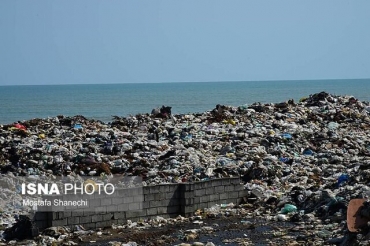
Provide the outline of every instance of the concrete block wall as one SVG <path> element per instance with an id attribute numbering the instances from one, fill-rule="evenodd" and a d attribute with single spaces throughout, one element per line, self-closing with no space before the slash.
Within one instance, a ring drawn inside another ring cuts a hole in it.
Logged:
<path id="1" fill-rule="evenodd" d="M 113 224 L 121 224 L 125 223 L 129 220 L 136 221 L 142 219 L 149 219 L 159 216 L 167 218 L 180 215 L 185 216 L 190 216 L 198 209 L 211 207 L 216 204 L 233 203 L 237 205 L 246 194 L 243 186 L 240 182 L 240 178 L 225 178 L 191 183 L 171 184 L 165 184 L 153 186 L 146 186 L 139 189 L 126 189 L 118 190 L 120 196 L 112 198 L 108 197 L 100 197 L 89 201 L 96 204 L 97 208 L 93 211 L 89 211 L 70 209 L 66 208 L 61 212 L 37 212 L 34 217 L 35 225 L 40 231 L 48 227 L 55 226 L 66 226 L 73 227 L 77 225 L 81 225 L 87 229 L 93 229 L 107 227 Z"/>
<path id="2" fill-rule="evenodd" d="M 184 199 L 182 209 L 182 215 L 189 216 L 198 209 L 207 208 L 212 206 L 216 204 L 224 204 L 232 202 L 235 204 L 239 204 L 241 198 L 247 195 L 242 184 L 241 186 L 240 178 L 229 178 L 225 179 L 217 179 L 206 181 L 197 182 L 190 184 L 185 184 Z"/>

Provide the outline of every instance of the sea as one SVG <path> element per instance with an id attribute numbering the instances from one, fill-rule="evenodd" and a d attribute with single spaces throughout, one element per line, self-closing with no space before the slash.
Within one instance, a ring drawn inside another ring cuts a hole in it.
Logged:
<path id="1" fill-rule="evenodd" d="M 8 124 L 29 119 L 53 117 L 60 115 L 69 116 L 80 115 L 105 122 L 112 122 L 112 116 L 126 117 L 131 115 L 150 113 L 154 107 L 171 106 L 173 114 L 199 113 L 213 109 L 218 104 L 233 106 L 249 105 L 255 102 L 268 103 L 277 103 L 293 99 L 297 101 L 312 94 L 324 91 L 336 95 L 351 95 L 362 101 L 370 101 L 370 79 L 342 79 L 340 80 L 308 80 L 272 81 L 206 82 L 143 83 L 107 84 L 43 85 L 20 85 L 0 86 L 0 124 Z"/>

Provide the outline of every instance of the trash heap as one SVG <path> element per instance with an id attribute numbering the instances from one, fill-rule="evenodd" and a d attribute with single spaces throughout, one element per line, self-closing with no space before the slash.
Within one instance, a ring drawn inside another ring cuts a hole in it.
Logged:
<path id="1" fill-rule="evenodd" d="M 353 198 L 367 198 L 370 194 L 370 134 L 370 106 L 369 102 L 362 102 L 351 96 L 339 96 L 321 92 L 301 99 L 298 103 L 291 100 L 279 103 L 243 105 L 238 107 L 217 105 L 215 109 L 202 113 L 172 115 L 168 106 L 151 114 L 143 114 L 127 117 L 114 116 L 112 122 L 106 123 L 81 116 L 68 117 L 60 116 L 44 119 L 34 119 L 0 126 L 0 173 L 11 173 L 15 175 L 72 175 L 91 176 L 122 173 L 129 176 L 142 176 L 144 185 L 170 183 L 191 182 L 216 178 L 240 176 L 250 194 L 244 199 L 247 204 L 263 204 L 263 211 L 278 215 L 277 220 L 306 220 L 314 216 L 325 219 L 337 219 L 340 224 L 345 215 L 347 202 Z"/>

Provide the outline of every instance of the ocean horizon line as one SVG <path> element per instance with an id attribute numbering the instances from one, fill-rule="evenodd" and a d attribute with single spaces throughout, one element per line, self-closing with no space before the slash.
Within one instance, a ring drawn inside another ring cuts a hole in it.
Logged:
<path id="1" fill-rule="evenodd" d="M 116 82 L 102 83 L 68 83 L 46 84 L 3 84 L 5 85 L 0 84 L 0 87 L 33 86 L 54 86 L 77 85 L 108 85 L 141 84 L 172 84 L 195 83 L 224 83 L 228 82 L 233 83 L 241 83 L 258 82 L 262 83 L 269 82 L 299 82 L 303 81 L 308 82 L 315 82 L 336 81 L 351 80 L 355 81 L 364 80 L 370 80 L 370 78 L 330 78 L 328 79 L 290 79 L 268 80 L 237 80 L 215 81 L 176 81 L 154 82 L 120 82 L 114 83 Z"/>

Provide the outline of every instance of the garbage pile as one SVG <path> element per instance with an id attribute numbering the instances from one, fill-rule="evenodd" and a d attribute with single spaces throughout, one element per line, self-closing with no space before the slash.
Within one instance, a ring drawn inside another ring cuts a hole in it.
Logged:
<path id="1" fill-rule="evenodd" d="M 291 100 L 279 103 L 243 105 L 238 107 L 221 105 L 217 105 L 215 109 L 202 113 L 171 115 L 171 106 L 153 110 L 152 114 L 143 114 L 127 117 L 114 116 L 112 122 L 106 123 L 81 116 L 68 117 L 60 116 L 44 119 L 34 119 L 0 127 L 0 173 L 10 172 L 16 175 L 71 175 L 92 176 L 121 173 L 130 176 L 142 176 L 144 185 L 170 183 L 191 182 L 216 178 L 240 176 L 250 194 L 244 201 L 250 204 L 264 202 L 264 211 L 270 210 L 279 215 L 279 220 L 306 220 L 313 212 L 317 217 L 325 219 L 345 216 L 346 204 L 353 198 L 367 198 L 370 194 L 370 134 L 370 102 L 362 102 L 351 96 L 339 96 L 321 92 L 301 99 L 298 103 Z"/>

